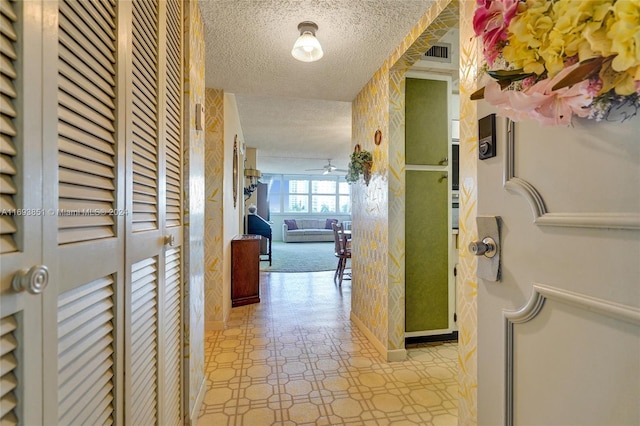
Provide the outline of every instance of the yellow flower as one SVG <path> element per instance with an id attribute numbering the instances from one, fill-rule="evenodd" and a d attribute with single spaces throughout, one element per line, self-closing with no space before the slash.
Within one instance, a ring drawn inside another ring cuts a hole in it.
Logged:
<path id="1" fill-rule="evenodd" d="M 551 78 L 564 68 L 564 59 L 578 55 L 580 61 L 601 55 L 594 51 L 584 33 L 588 31 L 595 32 L 601 27 L 612 5 L 612 0 L 559 0 L 553 3 L 551 14 L 554 25 L 548 36 L 549 43 L 541 49 L 540 55 L 544 59 L 546 68 Z"/>
<path id="2" fill-rule="evenodd" d="M 640 0 L 618 0 L 613 7 L 613 17 L 607 22 L 608 30 L 606 35 L 611 41 L 611 51 L 618 55 L 613 59 L 612 68 L 616 71 L 623 72 L 640 64 Z"/>
<path id="3" fill-rule="evenodd" d="M 525 72 L 534 72 L 539 75 L 544 72 L 544 62 L 539 53 L 541 48 L 547 41 L 547 36 L 553 26 L 552 18 L 548 15 L 548 11 L 552 3 L 545 0 L 527 0 L 525 5 L 526 9 L 522 10 L 511 22 L 509 29 L 508 43 L 503 52 L 504 58 L 516 68 L 523 68 Z"/>

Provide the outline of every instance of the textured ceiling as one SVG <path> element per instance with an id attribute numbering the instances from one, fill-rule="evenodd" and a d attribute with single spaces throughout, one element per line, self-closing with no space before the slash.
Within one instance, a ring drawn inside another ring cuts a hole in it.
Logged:
<path id="1" fill-rule="evenodd" d="M 258 148 L 258 165 L 264 173 L 276 168 L 285 173 L 303 173 L 305 168 L 313 168 L 290 160 L 292 156 L 317 159 L 315 167 L 321 167 L 329 157 L 342 168 L 346 167 L 350 147 L 351 101 L 431 5 L 430 0 L 199 0 L 206 29 L 206 86 L 236 94 L 246 146 Z M 289 54 L 298 35 L 297 24 L 306 20 L 314 21 L 319 27 L 316 35 L 324 50 L 324 57 L 317 62 L 305 63 L 296 60 Z"/>

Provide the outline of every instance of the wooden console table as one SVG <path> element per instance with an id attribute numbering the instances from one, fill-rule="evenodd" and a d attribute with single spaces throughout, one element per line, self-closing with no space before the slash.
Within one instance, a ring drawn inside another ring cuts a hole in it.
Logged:
<path id="1" fill-rule="evenodd" d="M 231 281 L 232 307 L 240 306 L 260 302 L 259 292 L 260 280 L 260 242 L 262 237 L 259 235 L 238 235 L 232 239 L 231 244 L 232 277 Z"/>

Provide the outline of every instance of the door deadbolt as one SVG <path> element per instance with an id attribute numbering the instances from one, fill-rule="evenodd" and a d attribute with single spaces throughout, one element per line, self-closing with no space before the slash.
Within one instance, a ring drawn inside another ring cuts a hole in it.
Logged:
<path id="1" fill-rule="evenodd" d="M 479 256 L 484 256 L 488 258 L 493 258 L 497 253 L 497 244 L 494 239 L 490 237 L 486 237 L 481 241 L 475 241 L 470 243 L 469 249 L 474 255 Z"/>

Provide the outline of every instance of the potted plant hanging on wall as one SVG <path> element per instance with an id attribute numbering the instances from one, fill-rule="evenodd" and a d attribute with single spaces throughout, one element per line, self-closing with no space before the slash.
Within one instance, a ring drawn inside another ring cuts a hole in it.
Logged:
<path id="1" fill-rule="evenodd" d="M 366 185 L 368 185 L 371 177 L 371 169 L 373 162 L 373 157 L 371 152 L 361 149 L 361 147 L 358 143 L 355 147 L 353 152 L 350 157 L 350 162 L 347 174 L 345 178 L 348 183 L 354 183 L 358 181 L 360 174 L 362 174 Z"/>

